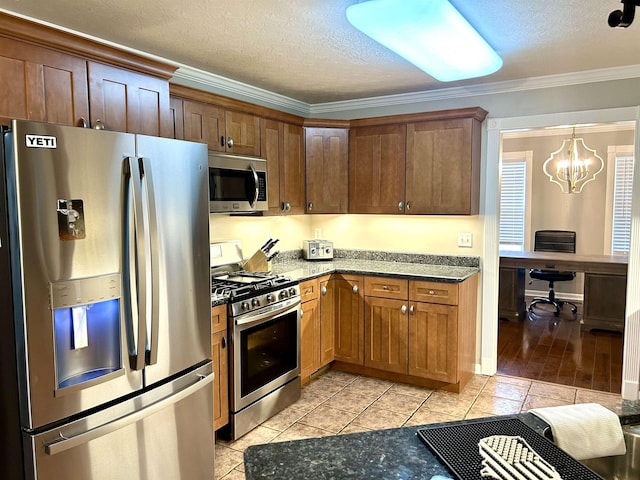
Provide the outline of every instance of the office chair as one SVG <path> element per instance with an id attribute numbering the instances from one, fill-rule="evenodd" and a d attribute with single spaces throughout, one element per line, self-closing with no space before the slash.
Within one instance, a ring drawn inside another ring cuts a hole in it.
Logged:
<path id="1" fill-rule="evenodd" d="M 577 314 L 577 306 L 572 302 L 555 299 L 554 282 L 563 281 L 572 281 L 575 277 L 575 272 L 533 269 L 530 272 L 530 278 L 535 279 L 543 280 L 549 282 L 549 292 L 547 298 L 541 297 L 534 298 L 531 303 L 528 310 L 532 311 L 533 307 L 539 304 L 549 304 L 555 307 L 554 315 L 559 317 L 560 311 L 565 303 L 572 306 L 571 310 L 573 314 Z M 575 253 L 576 245 L 576 233 L 572 231 L 552 230 L 540 230 L 535 232 L 535 237 L 534 250 L 539 251 L 560 252 Z"/>

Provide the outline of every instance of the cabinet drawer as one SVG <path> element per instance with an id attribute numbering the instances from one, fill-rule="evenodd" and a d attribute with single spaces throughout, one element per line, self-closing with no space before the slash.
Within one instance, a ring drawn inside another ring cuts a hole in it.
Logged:
<path id="1" fill-rule="evenodd" d="M 226 313 L 227 309 L 227 305 L 219 305 L 211 308 L 211 319 L 212 321 L 211 326 L 211 330 L 212 334 L 218 332 L 227 331 L 227 317 Z"/>
<path id="2" fill-rule="evenodd" d="M 427 281 L 410 281 L 410 299 L 416 301 L 449 305 L 458 305 L 458 285 L 455 283 L 435 282 Z"/>
<path id="3" fill-rule="evenodd" d="M 408 295 L 409 281 L 407 280 L 385 277 L 365 277 L 365 296 L 370 296 L 386 298 L 401 299 L 408 300 Z"/>
<path id="4" fill-rule="evenodd" d="M 300 288 L 301 302 L 305 302 L 311 300 L 319 298 L 319 281 L 316 277 L 316 279 L 300 282 L 299 286 Z"/>

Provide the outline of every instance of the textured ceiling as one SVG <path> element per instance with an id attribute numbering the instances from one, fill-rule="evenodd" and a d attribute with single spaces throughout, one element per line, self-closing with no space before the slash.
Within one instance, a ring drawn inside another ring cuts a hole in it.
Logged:
<path id="1" fill-rule="evenodd" d="M 345 8 L 356 0 L 0 0 L 0 8 L 106 40 L 311 104 L 393 94 L 427 91 L 455 86 L 464 86 L 640 64 L 640 18 L 627 29 L 607 27 L 607 17 L 611 11 L 623 7 L 618 0 L 450 0 L 499 53 L 505 62 L 502 69 L 487 77 L 442 84 L 352 28 L 345 18 Z"/>

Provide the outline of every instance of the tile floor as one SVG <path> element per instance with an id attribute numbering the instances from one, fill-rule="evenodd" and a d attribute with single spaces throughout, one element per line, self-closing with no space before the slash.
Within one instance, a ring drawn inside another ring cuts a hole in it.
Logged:
<path id="1" fill-rule="evenodd" d="M 622 401 L 619 395 L 499 375 L 491 377 L 476 375 L 460 394 L 438 391 L 355 375 L 334 370 L 330 370 L 303 388 L 301 397 L 298 401 L 233 443 L 217 439 L 215 450 L 215 478 L 225 480 L 244 480 L 243 452 L 250 445 L 380 429 L 525 412 L 533 408 L 578 403 L 597 402 L 616 412 Z"/>

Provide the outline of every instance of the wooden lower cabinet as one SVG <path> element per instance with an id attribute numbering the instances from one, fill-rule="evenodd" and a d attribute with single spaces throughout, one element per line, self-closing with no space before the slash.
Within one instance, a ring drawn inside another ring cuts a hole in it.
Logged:
<path id="1" fill-rule="evenodd" d="M 455 283 L 424 281 L 379 277 L 364 277 L 364 344 L 361 351 L 364 362 L 344 361 L 338 356 L 339 349 L 336 344 L 336 368 L 360 374 L 458 392 L 463 388 L 473 375 L 475 360 L 478 275 L 461 282 Z M 336 317 L 336 330 L 343 320 Z"/>
<path id="2" fill-rule="evenodd" d="M 408 334 L 407 301 L 373 297 L 365 297 L 365 354 L 364 365 L 368 367 L 385 370 L 390 372 L 407 373 L 407 348 Z"/>
<path id="3" fill-rule="evenodd" d="M 363 298 L 362 294 L 363 276 L 335 274 L 321 284 L 321 316 L 323 324 L 334 324 L 334 345 L 333 360 L 360 365 L 364 364 L 364 347 Z"/>
<path id="4" fill-rule="evenodd" d="M 325 282 L 328 277 L 323 277 L 305 281 L 300 283 L 302 316 L 301 323 L 300 359 L 301 371 L 301 379 L 303 384 L 308 383 L 311 375 L 330 363 L 333 359 L 333 319 L 326 316 L 323 323 L 320 312 L 320 285 Z"/>
<path id="5" fill-rule="evenodd" d="M 458 322 L 456 306 L 442 305 L 418 302 L 411 302 L 409 318 L 408 374 L 448 383 L 456 383 L 458 367 L 457 354 Z"/>
<path id="6" fill-rule="evenodd" d="M 229 381 L 228 374 L 229 370 L 228 359 L 227 318 L 226 309 L 226 305 L 221 305 L 212 308 L 212 355 L 214 379 L 213 387 L 214 391 L 213 409 L 214 415 L 214 431 L 228 424 L 229 420 Z"/>
<path id="7" fill-rule="evenodd" d="M 585 273 L 584 296 L 583 328 L 590 330 L 599 329 L 623 332 L 625 327 L 626 293 L 627 275 L 613 275 L 589 273 Z"/>

